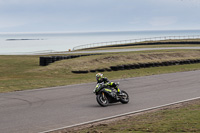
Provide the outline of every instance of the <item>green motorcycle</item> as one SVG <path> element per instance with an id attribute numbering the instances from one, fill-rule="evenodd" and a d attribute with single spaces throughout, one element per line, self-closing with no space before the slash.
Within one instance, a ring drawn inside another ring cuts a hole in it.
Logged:
<path id="1" fill-rule="evenodd" d="M 121 89 L 121 93 L 122 94 L 118 95 L 117 90 L 112 87 L 106 86 L 105 87 L 104 83 L 99 83 L 95 86 L 97 87 L 92 91 L 96 94 L 96 99 L 99 105 L 103 107 L 105 107 L 109 105 L 110 103 L 114 103 L 121 102 L 123 104 L 127 104 L 129 101 L 129 97 L 128 93 L 122 90 Z M 116 84 L 119 86 L 119 83 Z"/>

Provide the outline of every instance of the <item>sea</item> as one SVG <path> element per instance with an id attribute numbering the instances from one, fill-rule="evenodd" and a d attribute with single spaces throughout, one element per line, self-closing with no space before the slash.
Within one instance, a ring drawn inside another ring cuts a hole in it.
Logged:
<path id="1" fill-rule="evenodd" d="M 191 36 L 200 35 L 200 30 L 161 30 L 159 31 L 120 31 L 92 32 L 70 32 L 50 33 L 1 33 L 0 31 L 0 55 L 13 55 L 34 54 L 39 53 L 60 52 L 72 50 L 73 50 L 73 48 L 81 45 L 85 45 L 94 43 L 107 42 L 126 40 L 136 39 L 149 38 L 159 37 L 172 36 Z"/>

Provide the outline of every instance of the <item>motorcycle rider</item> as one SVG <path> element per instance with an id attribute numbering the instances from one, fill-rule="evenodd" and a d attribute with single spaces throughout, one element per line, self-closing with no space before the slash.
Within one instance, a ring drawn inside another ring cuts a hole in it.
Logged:
<path id="1" fill-rule="evenodd" d="M 117 94 L 120 95 L 122 95 L 121 91 L 118 87 L 116 83 L 112 82 L 111 82 L 105 77 L 103 77 L 103 74 L 99 73 L 97 73 L 96 76 L 97 83 L 101 83 L 104 82 L 104 87 L 108 86 L 113 87 L 115 87 L 113 88 L 117 90 Z"/>

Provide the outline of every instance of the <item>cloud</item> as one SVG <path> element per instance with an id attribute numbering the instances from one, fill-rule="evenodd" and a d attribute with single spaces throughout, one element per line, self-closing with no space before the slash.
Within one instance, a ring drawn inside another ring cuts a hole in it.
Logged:
<path id="1" fill-rule="evenodd" d="M 185 26 L 194 26 L 190 23 L 198 24 L 200 18 L 198 13 L 200 9 L 195 7 L 198 0 L 150 0 L 143 2 L 140 0 L 132 1 L 134 0 L 127 0 L 123 1 L 119 0 L 0 0 L 0 19 L 1 17 L 0 25 L 1 31 L 5 31 L 26 30 L 36 30 L 40 31 L 51 30 L 85 30 L 109 30 L 113 30 L 150 29 L 159 29 L 177 27 L 177 26 L 185 28 Z"/>
<path id="2" fill-rule="evenodd" d="M 133 25 L 138 24 L 142 21 L 141 20 L 140 18 L 136 18 L 132 19 L 130 22 L 129 20 L 129 24 Z"/>
<path id="3" fill-rule="evenodd" d="M 0 29 L 5 28 L 10 28 L 15 27 L 22 26 L 26 23 L 23 21 L 17 20 L 16 22 L 16 19 L 6 18 L 4 18 L 4 19 L 0 21 Z"/>
<path id="4" fill-rule="evenodd" d="M 170 16 L 168 17 L 156 17 L 152 18 L 149 22 L 150 25 L 157 27 L 163 26 L 167 26 L 175 24 L 177 22 L 177 18 L 176 17 L 172 17 Z"/>

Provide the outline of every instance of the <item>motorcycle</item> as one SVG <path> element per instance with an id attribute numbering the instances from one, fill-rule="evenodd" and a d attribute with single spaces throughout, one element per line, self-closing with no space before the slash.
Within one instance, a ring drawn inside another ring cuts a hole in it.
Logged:
<path id="1" fill-rule="evenodd" d="M 105 87 L 104 83 L 98 83 L 93 91 L 93 93 L 97 94 L 96 95 L 96 99 L 99 105 L 103 107 L 105 107 L 109 105 L 110 103 L 114 103 L 121 102 L 123 104 L 127 104 L 129 101 L 129 97 L 128 93 L 123 90 L 121 90 L 121 94 L 119 95 L 118 96 L 117 90 L 112 87 L 106 86 Z M 119 86 L 119 83 L 117 83 L 117 86 Z"/>

